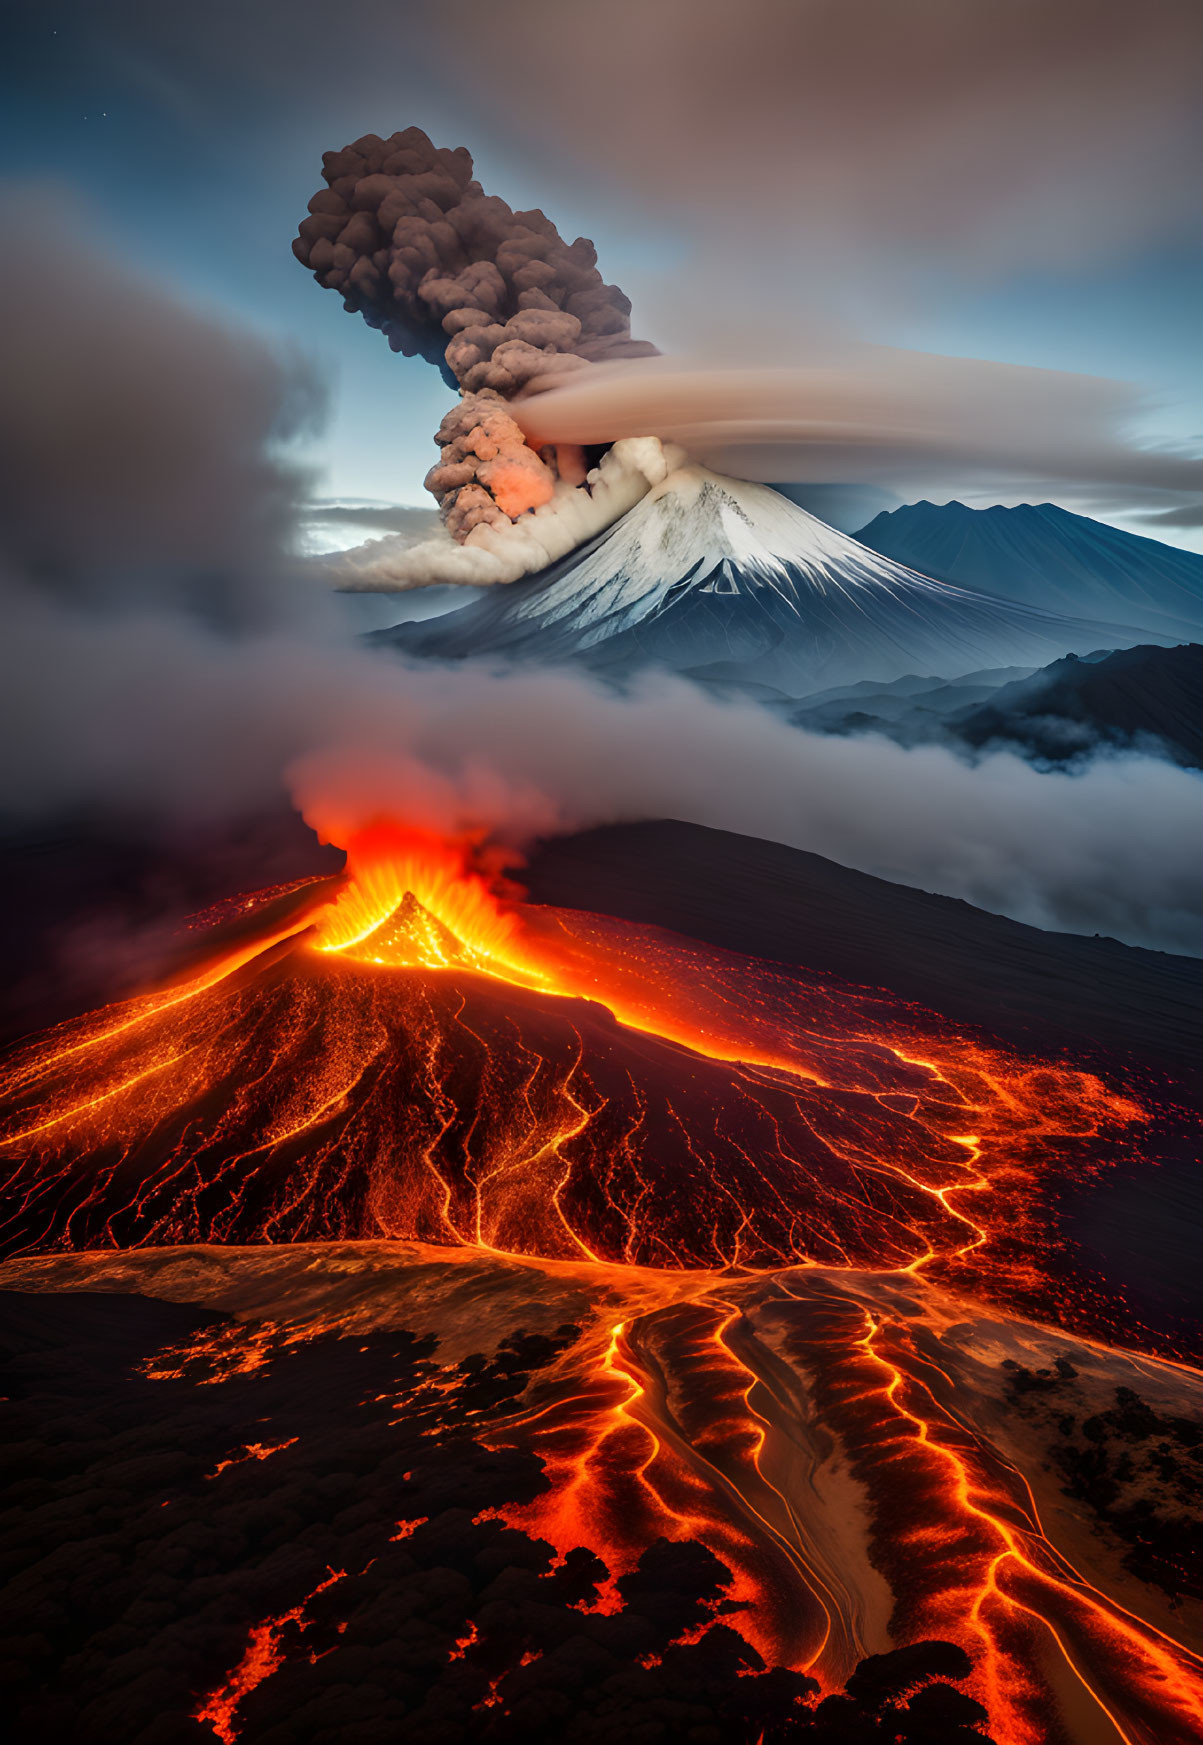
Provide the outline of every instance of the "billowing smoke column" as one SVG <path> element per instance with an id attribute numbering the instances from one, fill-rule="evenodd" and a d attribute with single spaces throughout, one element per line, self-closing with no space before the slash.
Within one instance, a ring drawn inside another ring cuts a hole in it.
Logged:
<path id="1" fill-rule="evenodd" d="M 570 443 L 533 450 L 504 405 L 536 384 L 590 363 L 654 354 L 656 348 L 630 338 L 629 301 L 620 289 L 601 280 L 592 243 L 581 237 L 569 245 L 542 211 L 514 212 L 502 199 L 482 193 L 468 150 L 435 148 L 422 130 L 412 127 L 385 140 L 369 133 L 344 150 L 324 154 L 325 188 L 314 196 L 293 248 L 322 284 L 343 294 L 344 306 L 384 332 L 392 349 L 436 363 L 464 398 L 443 421 L 436 439 L 444 452 L 425 482 L 438 499 L 448 530 L 463 541 L 479 526 L 500 527 L 552 501 L 558 479 L 577 487 L 587 480 L 584 451 Z"/>

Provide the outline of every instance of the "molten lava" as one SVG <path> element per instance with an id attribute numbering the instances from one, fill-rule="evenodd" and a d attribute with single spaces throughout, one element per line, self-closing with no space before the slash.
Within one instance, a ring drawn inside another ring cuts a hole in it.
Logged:
<path id="1" fill-rule="evenodd" d="M 318 945 L 324 951 L 343 953 L 380 966 L 473 969 L 529 984 L 534 979 L 516 953 L 517 916 L 512 908 L 504 908 L 487 878 L 471 866 L 471 841 L 448 841 L 429 831 L 381 821 L 352 835 L 347 844 L 349 883 L 318 919 Z"/>
<path id="2" fill-rule="evenodd" d="M 1038 1186 L 1053 1173 L 1091 1171 L 1142 1111 L 1090 1073 L 1009 1056 L 882 996 L 593 917 L 521 908 L 499 896 L 473 845 L 379 824 L 352 840 L 346 888 L 269 930 L 181 985 L 62 1027 L 24 1049 L 9 1066 L 0 1154 L 8 1159 L 6 1241 L 9 1249 L 386 1236 L 469 1243 L 511 1253 L 685 1268 L 823 1263 L 874 1269 L 937 1267 L 1005 1300 L 1058 1297 Z"/>
<path id="3" fill-rule="evenodd" d="M 346 1571 L 330 1570 L 328 1576 L 302 1601 L 285 1613 L 266 1620 L 252 1630 L 245 1653 L 224 1684 L 207 1696 L 192 1718 L 210 1726 L 222 1745 L 232 1745 L 237 1736 L 236 1712 L 246 1697 L 280 1668 L 286 1656 L 285 1639 L 290 1627 L 302 1633 L 308 1626 L 306 1608 L 312 1599 L 346 1577 Z"/>

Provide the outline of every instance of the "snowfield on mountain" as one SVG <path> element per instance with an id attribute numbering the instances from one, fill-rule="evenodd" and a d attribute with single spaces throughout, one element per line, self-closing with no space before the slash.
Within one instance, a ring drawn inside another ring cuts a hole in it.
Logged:
<path id="1" fill-rule="evenodd" d="M 790 696 L 865 679 L 887 681 L 910 673 L 951 676 L 986 667 L 1043 665 L 1064 655 L 1141 641 L 1140 632 L 1054 614 L 935 580 L 887 558 L 826 525 L 770 488 L 688 466 L 675 471 L 604 535 L 537 575 L 494 589 L 465 607 L 426 623 L 398 625 L 375 633 L 373 640 L 417 655 L 450 660 L 484 656 L 539 663 L 576 662 L 613 675 L 655 665 L 710 681 L 764 686 Z"/>

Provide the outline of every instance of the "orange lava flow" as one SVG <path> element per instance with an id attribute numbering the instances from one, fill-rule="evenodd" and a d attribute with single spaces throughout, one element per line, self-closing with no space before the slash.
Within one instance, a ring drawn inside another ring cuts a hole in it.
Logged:
<path id="1" fill-rule="evenodd" d="M 238 1708 L 250 1693 L 275 1673 L 286 1657 L 282 1638 L 287 1626 L 295 1624 L 301 1631 L 308 1627 L 305 1610 L 317 1595 L 344 1578 L 347 1572 L 330 1570 L 328 1576 L 295 1607 L 252 1628 L 246 1650 L 223 1684 L 207 1696 L 191 1718 L 211 1726 L 223 1745 L 232 1745 L 237 1736 L 236 1716 Z"/>
<path id="2" fill-rule="evenodd" d="M 206 1241 L 268 1241 L 380 1236 L 472 1244 L 505 1253 L 671 1267 L 821 1265 L 950 1270 L 1004 1300 L 1028 1293 L 1066 1313 L 1037 1188 L 1052 1168 L 1081 1175 L 1102 1165 L 1105 1144 L 1143 1117 L 1137 1104 L 1089 1073 L 992 1049 L 886 997 L 593 917 L 521 908 L 499 896 L 473 845 L 383 823 L 351 838 L 348 882 L 335 898 L 235 951 L 183 984 L 66 1025 L 20 1050 L 3 1073 L 0 1170 L 8 1251 Z"/>
<path id="3" fill-rule="evenodd" d="M 299 1438 L 293 1437 L 276 1444 L 254 1443 L 246 1444 L 240 1453 L 218 1463 L 213 1472 L 207 1475 L 211 1480 L 217 1478 L 222 1472 L 251 1460 L 265 1461 L 272 1455 L 294 1445 Z"/>
<path id="4" fill-rule="evenodd" d="M 834 1688 L 854 1663 L 864 1645 L 848 1640 L 832 1597 L 798 1545 L 784 1498 L 761 1468 L 768 1427 L 748 1402 L 758 1378 L 737 1359 L 724 1340 L 739 1311 L 710 1297 L 687 1301 L 612 1327 L 607 1346 L 584 1388 L 578 1383 L 488 1433 L 489 1445 L 530 1445 L 542 1458 L 550 1492 L 531 1503 L 501 1510 L 506 1523 L 550 1542 L 560 1556 L 585 1543 L 602 1557 L 612 1575 L 594 1610 L 620 1609 L 614 1580 L 633 1568 L 645 1547 L 656 1538 L 701 1541 L 736 1574 L 729 1596 L 736 1606 L 723 1620 L 744 1637 L 768 1665 L 788 1665 L 812 1673 Z"/>
<path id="5" fill-rule="evenodd" d="M 1053 1166 L 1083 1174 L 1103 1162 L 1102 1139 L 1137 1123 L 1143 1110 L 1090 1073 L 993 1050 L 885 997 L 592 917 L 522 908 L 497 897 L 472 848 L 390 824 L 353 837 L 347 887 L 312 914 L 237 950 L 190 981 L 62 1027 L 20 1051 L 4 1073 L 0 1161 L 9 1251 L 196 1241 L 286 1241 L 379 1235 L 471 1244 L 507 1253 L 676 1267 L 830 1265 L 958 1269 L 991 1293 L 1056 1295 L 1037 1185 Z"/>
<path id="6" fill-rule="evenodd" d="M 936 1227 L 904 1262 L 912 1268 L 966 1256 L 986 1243 L 993 1208 L 980 1198 L 997 1178 L 1010 1188 L 1003 1216 L 1012 1229 L 1042 1148 L 1141 1120 L 1142 1108 L 1092 1075 L 1042 1062 L 1030 1064 L 931 1027 L 919 1034 L 879 1001 L 873 1009 L 816 985 L 808 989 L 809 1009 L 782 1003 L 715 967 L 716 954 L 680 941 L 670 953 L 593 917 L 572 917 L 567 926 L 553 916 L 505 904 L 472 865 L 467 845 L 379 823 L 352 839 L 348 852 L 351 886 L 318 923 L 319 947 L 385 966 L 468 967 L 564 998 L 598 1001 L 624 1026 L 749 1073 L 767 1073 L 838 1095 L 849 1088 L 848 1055 L 856 1053 L 855 1087 L 875 1098 L 884 1117 L 923 1103 L 923 1125 L 942 1151 L 938 1163 L 927 1145 L 917 1157 L 886 1134 L 851 1133 L 846 1155 L 854 1169 L 886 1169 L 905 1191 L 927 1196 Z M 715 1256 L 735 1264 L 764 1264 L 736 1228 L 732 1245 Z M 412 895 L 422 915 L 397 926 L 398 912 Z M 585 1257 L 597 1259 L 587 1231 L 571 1233 Z M 790 1258 L 818 1258 L 800 1246 Z M 902 1257 L 883 1253 L 883 1265 Z M 490 1240 L 478 1223 L 477 1240 Z"/>
<path id="7" fill-rule="evenodd" d="M 770 1664 L 789 1664 L 837 1690 L 859 1660 L 892 1644 L 946 1639 L 964 1647 L 974 1666 L 970 1689 L 989 1711 L 997 1745 L 1042 1745 L 1065 1738 L 1136 1745 L 1187 1745 L 1203 1733 L 1203 1660 L 1080 1575 L 1048 1535 L 1028 1481 L 958 1414 L 958 1385 L 917 1347 L 907 1323 L 870 1305 L 829 1276 L 795 1272 L 727 1289 L 714 1276 L 611 1329 L 607 1342 L 567 1354 L 562 1372 L 536 1389 L 522 1411 L 487 1432 L 489 1446 L 528 1446 L 540 1454 L 549 1488 L 544 1497 L 499 1511 L 506 1523 L 550 1542 L 561 1556 L 585 1543 L 620 1577 L 653 1538 L 698 1539 L 736 1572 L 731 1595 L 740 1608 L 722 1616 Z M 835 1538 L 799 1458 L 815 1416 L 849 1462 L 848 1523 Z M 615 1610 L 621 1602 L 612 1580 L 594 1609 Z M 863 1530 L 868 1554 L 860 1569 L 853 1546 Z M 886 1604 L 873 1585 L 885 1576 Z"/>
<path id="8" fill-rule="evenodd" d="M 963 1645 L 975 1663 L 976 1694 L 990 1712 L 992 1733 L 1002 1745 L 1044 1745 L 1051 1733 L 1048 1666 L 1054 1660 L 1063 1670 L 1062 1684 L 1076 1682 L 1095 1719 L 1090 1737 L 1163 1745 L 1185 1745 L 1203 1735 L 1203 1660 L 1079 1576 L 1046 1535 L 1030 1486 L 958 1418 L 951 1381 L 918 1352 L 906 1326 L 831 1290 L 808 1298 L 804 1290 L 790 1296 L 788 1347 L 792 1359 L 814 1377 L 818 1402 L 873 1500 L 875 1560 L 906 1599 L 905 1632 L 907 1639 L 943 1638 Z"/>

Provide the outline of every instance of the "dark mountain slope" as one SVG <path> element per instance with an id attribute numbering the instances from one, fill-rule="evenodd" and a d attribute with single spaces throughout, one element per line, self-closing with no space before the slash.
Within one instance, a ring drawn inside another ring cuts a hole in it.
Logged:
<path id="1" fill-rule="evenodd" d="M 1070 655 L 1029 678 L 999 688 L 987 701 L 949 718 L 948 726 L 966 743 L 979 747 L 998 740 L 1020 745 L 1027 754 L 1056 760 L 1105 744 L 1128 746 L 1153 745 L 1184 765 L 1203 768 L 1203 644 L 1188 644 L 1174 648 L 1140 647 L 1115 652 L 1098 661 L 1084 661 Z"/>
<path id="2" fill-rule="evenodd" d="M 1080 1056 L 1128 1054 L 1203 1089 L 1203 960 L 1147 951 L 1109 940 L 1048 932 L 982 911 L 962 901 L 903 887 L 782 845 L 675 821 L 605 827 L 543 844 L 523 877 L 533 899 L 659 925 L 729 949 L 805 966 L 866 985 L 885 988 L 964 1023 L 979 1025 L 1018 1046 L 1068 1050 Z"/>

